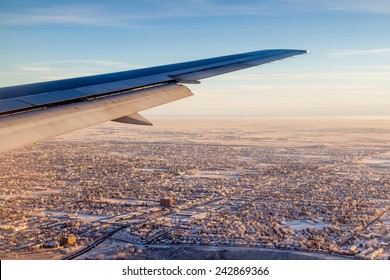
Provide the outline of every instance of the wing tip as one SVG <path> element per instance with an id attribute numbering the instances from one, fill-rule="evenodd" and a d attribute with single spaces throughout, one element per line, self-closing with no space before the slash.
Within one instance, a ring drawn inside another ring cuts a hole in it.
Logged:
<path id="1" fill-rule="evenodd" d="M 283 54 L 289 53 L 293 55 L 308 54 L 309 52 L 309 50 L 297 49 L 262 49 L 264 50 L 260 50 L 248 53 L 241 53 L 243 54 L 254 55 L 263 54 L 266 52 L 278 53 Z"/>

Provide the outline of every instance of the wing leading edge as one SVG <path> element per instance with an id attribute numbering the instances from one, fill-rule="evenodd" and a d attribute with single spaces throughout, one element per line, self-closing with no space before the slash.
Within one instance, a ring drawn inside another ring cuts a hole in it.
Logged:
<path id="1" fill-rule="evenodd" d="M 189 89 L 179 84 L 188 83 L 198 83 L 202 79 L 259 65 L 297 55 L 307 53 L 307 51 L 282 49 L 284 50 L 265 50 L 213 58 L 173 64 L 142 69 L 106 74 L 38 83 L 0 88 L 0 152 L 7 151 L 18 147 L 89 126 L 111 120 L 127 123 L 146 125 L 152 124 L 142 117 L 138 112 L 192 95 Z"/>

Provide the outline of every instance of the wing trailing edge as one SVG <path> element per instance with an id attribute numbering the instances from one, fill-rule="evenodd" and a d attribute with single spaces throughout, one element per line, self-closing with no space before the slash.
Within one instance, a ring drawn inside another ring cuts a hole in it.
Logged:
<path id="1" fill-rule="evenodd" d="M 138 112 L 193 95 L 194 94 L 184 85 L 170 84 L 168 85 L 163 85 L 137 91 L 130 95 L 123 95 L 114 97 L 107 99 L 97 99 L 89 102 L 69 104 L 45 110 L 38 110 L 25 114 L 18 114 L 2 118 L 0 125 L 0 152 L 4 152 L 18 147 L 36 142 L 87 127 L 108 121 L 117 119 L 127 115 L 134 115 Z"/>

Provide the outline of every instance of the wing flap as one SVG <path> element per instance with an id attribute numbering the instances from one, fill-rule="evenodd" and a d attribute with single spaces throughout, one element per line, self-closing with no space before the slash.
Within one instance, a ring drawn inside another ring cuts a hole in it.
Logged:
<path id="1" fill-rule="evenodd" d="M 166 75 L 157 75 L 143 78 L 132 79 L 109 83 L 86 86 L 73 89 L 42 93 L 24 96 L 12 99 L 8 99 L 0 101 L 0 114 L 6 114 L 41 108 L 42 107 L 49 107 L 56 106 L 60 103 L 67 102 L 83 101 L 87 98 L 93 98 L 102 97 L 114 94 L 119 94 L 128 93 L 133 90 L 136 90 L 143 87 L 174 80 Z"/>

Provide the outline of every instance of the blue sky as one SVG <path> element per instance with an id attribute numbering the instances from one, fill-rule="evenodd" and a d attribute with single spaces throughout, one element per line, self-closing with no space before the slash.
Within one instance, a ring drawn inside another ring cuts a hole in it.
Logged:
<path id="1" fill-rule="evenodd" d="M 270 48 L 293 48 L 310 50 L 311 54 L 201 81 L 203 85 L 189 85 L 195 96 L 147 111 L 144 115 L 244 115 L 285 116 L 390 115 L 390 37 L 387 32 L 390 25 L 390 0 L 305 0 L 239 1 L 205 0 L 159 1 L 155 0 L 111 1 L 47 1 L 0 0 L 0 86 L 4 86 L 72 77 L 112 72 Z"/>

